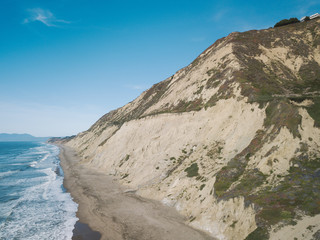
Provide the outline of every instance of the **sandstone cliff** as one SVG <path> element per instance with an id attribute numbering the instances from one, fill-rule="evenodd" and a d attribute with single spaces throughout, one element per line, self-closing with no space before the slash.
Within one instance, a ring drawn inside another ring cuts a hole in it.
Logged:
<path id="1" fill-rule="evenodd" d="M 320 49 L 320 19 L 294 24 L 279 28 L 232 34 L 217 41 L 200 55 L 195 61 L 169 78 L 157 84 L 126 105 L 103 116 L 88 130 L 79 134 L 65 143 L 78 151 L 84 162 L 118 178 L 120 182 L 144 197 L 155 199 L 172 206 L 189 218 L 189 224 L 206 231 L 220 239 L 295 239 L 312 239 L 320 236 Z"/>

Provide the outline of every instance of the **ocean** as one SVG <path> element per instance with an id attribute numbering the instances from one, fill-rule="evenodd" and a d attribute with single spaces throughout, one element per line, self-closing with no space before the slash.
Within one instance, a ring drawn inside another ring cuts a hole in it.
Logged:
<path id="1" fill-rule="evenodd" d="M 74 226 L 77 220 L 76 213 L 78 205 L 72 199 L 69 193 L 63 188 L 63 172 L 59 164 L 59 148 L 53 145 L 39 142 L 0 142 L 0 239 L 3 240 L 11 239 L 36 240 L 52 239 L 57 240 L 71 239 Z"/>

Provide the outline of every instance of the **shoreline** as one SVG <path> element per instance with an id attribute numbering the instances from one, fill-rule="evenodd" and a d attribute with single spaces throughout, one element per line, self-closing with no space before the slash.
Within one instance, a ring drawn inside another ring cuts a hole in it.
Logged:
<path id="1" fill-rule="evenodd" d="M 185 224 L 186 218 L 180 215 L 174 208 L 165 206 L 161 203 L 156 201 L 142 198 L 133 193 L 127 192 L 125 188 L 118 183 L 111 177 L 80 163 L 80 159 L 74 150 L 64 145 L 57 145 L 60 149 L 60 164 L 64 172 L 64 186 L 78 205 L 77 216 L 82 227 L 88 225 L 89 229 L 89 234 L 101 234 L 101 240 L 122 240 L 126 239 L 135 240 L 159 240 L 163 239 L 184 240 L 203 240 L 215 239 L 203 232 Z M 85 232 L 76 226 L 76 231 L 80 230 L 78 238 L 74 235 L 72 240 L 85 240 L 94 238 L 85 238 Z"/>

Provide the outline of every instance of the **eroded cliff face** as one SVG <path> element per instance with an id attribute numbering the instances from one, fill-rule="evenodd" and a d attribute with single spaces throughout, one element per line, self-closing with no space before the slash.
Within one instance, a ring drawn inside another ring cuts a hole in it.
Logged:
<path id="1" fill-rule="evenodd" d="M 227 37 L 219 40 L 205 51 L 192 63 L 169 78 L 155 85 L 130 103 L 103 116 L 87 131 L 81 133 L 66 143 L 77 150 L 83 159 L 83 164 L 88 164 L 106 173 L 116 176 L 120 182 L 144 197 L 155 199 L 172 206 L 189 218 L 190 225 L 207 231 L 219 239 L 283 239 L 284 232 L 295 232 L 298 239 L 320 235 L 320 221 L 307 224 L 314 218 L 319 218 L 320 210 L 320 56 L 320 20 L 295 24 L 279 28 L 241 33 L 232 33 Z"/>

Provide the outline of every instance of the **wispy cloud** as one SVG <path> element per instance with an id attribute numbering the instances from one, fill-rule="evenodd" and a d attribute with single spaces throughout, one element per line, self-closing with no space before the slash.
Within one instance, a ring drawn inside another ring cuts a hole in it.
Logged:
<path id="1" fill-rule="evenodd" d="M 217 11 L 216 11 L 212 17 L 212 19 L 214 22 L 218 22 L 223 19 L 226 15 L 227 13 L 228 15 L 229 10 L 227 9 L 221 9 Z"/>
<path id="2" fill-rule="evenodd" d="M 206 40 L 206 38 L 204 37 L 194 37 L 189 40 L 192 42 L 202 42 Z"/>
<path id="3" fill-rule="evenodd" d="M 305 15 L 316 13 L 312 11 L 312 8 L 318 5 L 319 5 L 319 1 L 301 1 L 300 3 L 293 12 L 293 14 L 298 15 L 296 16 L 301 17 Z"/>
<path id="4" fill-rule="evenodd" d="M 49 27 L 58 27 L 58 24 L 61 23 L 65 24 L 69 24 L 71 22 L 61 19 L 57 19 L 51 11 L 39 8 L 36 8 L 32 9 L 28 9 L 29 16 L 28 17 L 24 19 L 23 23 L 26 24 L 37 21 L 42 23 Z"/>
<path id="5" fill-rule="evenodd" d="M 146 86 L 138 85 L 125 85 L 125 87 L 133 90 L 145 90 L 147 87 Z"/>

